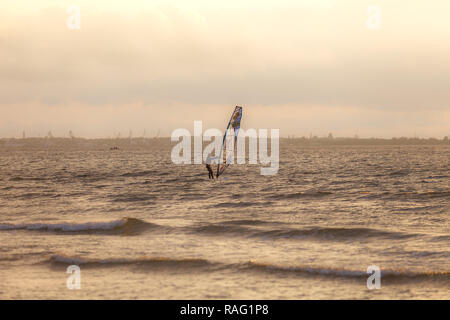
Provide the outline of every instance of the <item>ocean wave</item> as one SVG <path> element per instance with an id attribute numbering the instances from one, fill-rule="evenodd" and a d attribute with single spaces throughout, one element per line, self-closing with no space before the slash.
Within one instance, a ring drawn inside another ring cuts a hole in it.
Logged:
<path id="1" fill-rule="evenodd" d="M 205 194 L 195 193 L 185 193 L 178 198 L 181 200 L 200 200 L 209 198 L 209 196 Z"/>
<path id="2" fill-rule="evenodd" d="M 119 202 L 130 203 L 147 201 L 151 201 L 157 199 L 157 197 L 153 195 L 145 194 L 120 194 L 122 195 L 115 196 L 112 200 L 112 202 Z"/>
<path id="3" fill-rule="evenodd" d="M 426 192 L 418 193 L 417 194 L 418 197 L 433 198 L 450 198 L 450 190 L 446 191 L 430 191 Z"/>
<path id="4" fill-rule="evenodd" d="M 304 277 L 323 277 L 333 279 L 337 278 L 356 279 L 365 279 L 369 276 L 366 270 L 356 269 L 351 269 L 303 265 L 288 266 L 254 261 L 250 261 L 239 263 L 228 263 L 216 262 L 199 258 L 179 258 L 157 257 L 117 258 L 92 258 L 72 257 L 65 255 L 54 255 L 40 263 L 48 263 L 53 266 L 77 265 L 81 267 L 99 268 L 114 267 L 127 267 L 157 270 L 162 271 L 178 269 L 183 272 L 191 272 L 198 270 L 210 272 L 227 270 L 232 272 L 247 273 L 253 273 L 258 272 L 271 274 L 290 275 Z M 381 267 L 381 280 L 398 281 L 422 280 L 449 279 L 450 271 L 440 271 L 428 270 L 416 271 L 404 269 L 389 269 L 383 270 Z"/>
<path id="5" fill-rule="evenodd" d="M 246 225 L 250 226 L 254 225 L 256 226 L 271 223 L 251 220 L 239 220 L 235 221 L 228 221 L 218 224 L 209 224 L 190 228 L 191 232 L 216 236 L 225 235 L 234 235 L 242 237 L 267 239 L 274 240 L 281 239 L 310 238 L 322 240 L 349 240 L 373 238 L 404 239 L 413 237 L 422 236 L 417 234 L 410 234 L 398 232 L 377 230 L 378 229 L 364 228 L 326 227 L 285 228 L 275 229 L 265 229 L 246 227 Z"/>
<path id="6" fill-rule="evenodd" d="M 247 269 L 273 273 L 288 273 L 300 275 L 315 276 L 313 275 L 337 278 L 362 278 L 367 279 L 368 275 L 367 270 L 345 269 L 311 266 L 283 266 L 274 264 L 258 263 L 260 262 L 249 261 L 248 263 L 241 265 L 241 269 Z M 431 270 L 417 271 L 402 269 L 403 270 L 389 269 L 384 270 L 380 268 L 381 275 L 381 279 L 389 280 L 438 279 L 448 279 L 450 275 L 450 271 L 435 271 Z"/>
<path id="7" fill-rule="evenodd" d="M 412 172 L 408 169 L 402 169 L 394 171 L 393 171 L 387 174 L 389 176 L 396 177 L 401 176 L 405 176 L 410 174 Z"/>
<path id="8" fill-rule="evenodd" d="M 390 200 L 400 200 L 404 199 L 408 200 L 415 199 L 420 199 L 443 198 L 449 198 L 450 196 L 450 191 L 446 190 L 442 191 L 434 191 L 412 192 L 385 192 L 381 194 L 375 194 L 373 195 L 377 198 L 383 198 L 385 197 Z"/>
<path id="9" fill-rule="evenodd" d="M 215 224 L 211 224 L 209 225 L 205 225 L 201 226 L 191 227 L 192 232 L 194 233 L 212 235 L 212 236 L 217 235 L 231 234 L 238 235 L 249 235 L 251 231 L 250 229 L 244 227 L 238 226 L 227 225 Z"/>
<path id="10" fill-rule="evenodd" d="M 431 238 L 435 241 L 442 241 L 447 243 L 450 242 L 450 235 L 438 235 Z"/>
<path id="11" fill-rule="evenodd" d="M 153 175 L 157 173 L 157 171 L 153 170 L 147 170 L 145 171 L 128 172 L 121 175 L 123 177 L 138 177 L 142 176 Z"/>
<path id="12" fill-rule="evenodd" d="M 384 231 L 368 228 L 355 228 L 333 227 L 310 227 L 312 228 L 296 229 L 277 229 L 258 232 L 254 235 L 259 237 L 272 238 L 285 238 L 306 237 L 319 238 L 325 240 L 341 240 L 360 239 L 374 237 L 379 238 L 402 239 L 417 236 L 415 235 L 396 232 Z"/>
<path id="13" fill-rule="evenodd" d="M 17 230 L 39 231 L 44 232 L 78 233 L 92 233 L 107 234 L 111 233 L 115 234 L 132 235 L 137 234 L 145 230 L 158 227 L 158 225 L 146 222 L 139 219 L 125 217 L 120 219 L 101 222 L 102 221 L 79 223 L 47 223 L 13 224 L 0 224 L 0 231 Z"/>
<path id="14" fill-rule="evenodd" d="M 17 176 L 9 179 L 11 181 L 43 181 L 47 179 L 44 177 L 29 177 Z"/>
<path id="15" fill-rule="evenodd" d="M 271 224 L 271 222 L 259 220 L 247 220 L 243 219 L 245 220 L 230 220 L 221 222 L 224 224 L 239 225 L 258 225 Z"/>
<path id="16" fill-rule="evenodd" d="M 212 207 L 217 208 L 240 208 L 245 207 L 264 206 L 269 206 L 273 204 L 272 202 L 222 202 L 224 203 L 219 203 L 212 206 Z"/>
<path id="17" fill-rule="evenodd" d="M 65 255 L 53 255 L 48 260 L 43 261 L 55 265 L 73 265 L 93 267 L 108 267 L 121 266 L 150 267 L 173 268 L 193 268 L 209 266 L 213 266 L 214 264 L 205 259 L 191 258 L 177 258 L 155 257 L 122 258 L 107 258 L 101 259 L 76 257 L 72 257 Z"/>
<path id="18" fill-rule="evenodd" d="M 319 198 L 329 196 L 333 194 L 332 192 L 326 191 L 310 191 L 306 192 L 300 192 L 292 193 L 276 194 L 269 197 L 277 200 L 290 199 L 313 198 Z"/>

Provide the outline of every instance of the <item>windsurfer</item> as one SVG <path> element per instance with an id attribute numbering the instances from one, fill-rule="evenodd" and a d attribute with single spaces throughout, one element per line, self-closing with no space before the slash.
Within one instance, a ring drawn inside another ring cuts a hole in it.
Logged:
<path id="1" fill-rule="evenodd" d="M 214 179 L 214 176 L 213 171 L 210 164 L 206 164 L 206 167 L 208 171 L 209 179 Z"/>
<path id="2" fill-rule="evenodd" d="M 206 168 L 208 171 L 209 180 L 210 179 L 214 179 L 214 175 L 211 165 L 211 157 L 209 153 L 206 160 Z"/>

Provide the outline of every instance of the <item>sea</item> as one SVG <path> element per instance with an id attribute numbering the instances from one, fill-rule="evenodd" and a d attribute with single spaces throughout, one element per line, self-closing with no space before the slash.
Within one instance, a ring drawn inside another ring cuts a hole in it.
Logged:
<path id="1" fill-rule="evenodd" d="M 260 175 L 261 164 L 230 165 L 218 180 L 209 180 L 205 165 L 176 165 L 171 160 L 171 151 L 174 145 L 169 139 L 159 138 L 136 142 L 124 140 L 118 148 L 111 148 L 116 142 L 80 142 L 73 146 L 38 142 L 0 144 L 0 299 L 450 299 L 450 145 L 306 145 L 294 139 L 281 140 L 278 173 L 270 176 Z"/>

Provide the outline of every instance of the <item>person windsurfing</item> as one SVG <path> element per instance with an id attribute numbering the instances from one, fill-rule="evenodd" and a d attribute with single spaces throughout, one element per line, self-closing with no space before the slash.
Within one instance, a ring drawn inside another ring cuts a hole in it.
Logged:
<path id="1" fill-rule="evenodd" d="M 208 175 L 209 179 L 214 179 L 214 175 L 211 165 L 211 160 L 212 160 L 210 156 L 210 154 L 208 154 L 206 161 L 206 168 L 208 171 Z"/>

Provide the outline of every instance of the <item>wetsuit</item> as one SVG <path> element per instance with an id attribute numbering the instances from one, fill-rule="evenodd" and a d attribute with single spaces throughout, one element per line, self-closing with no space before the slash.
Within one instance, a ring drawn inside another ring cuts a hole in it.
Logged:
<path id="1" fill-rule="evenodd" d="M 206 164 L 206 169 L 207 167 L 209 179 L 214 179 L 214 176 L 213 171 L 210 164 Z"/>

